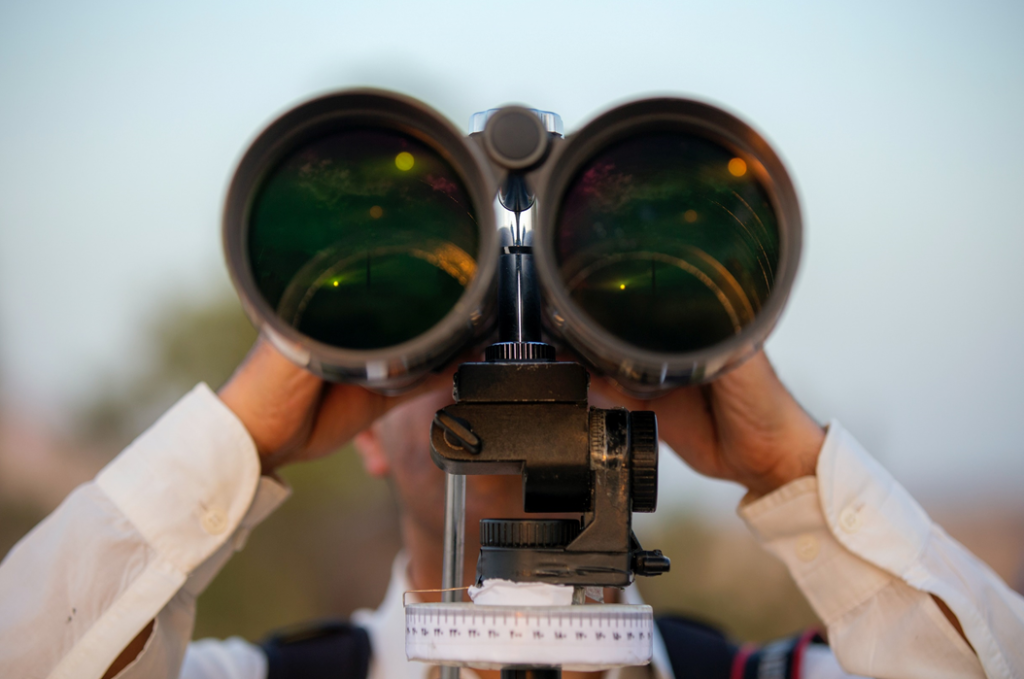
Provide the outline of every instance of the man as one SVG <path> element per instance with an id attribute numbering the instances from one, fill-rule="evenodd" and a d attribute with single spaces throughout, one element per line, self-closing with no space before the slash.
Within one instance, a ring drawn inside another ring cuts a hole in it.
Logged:
<path id="1" fill-rule="evenodd" d="M 426 677 L 427 669 L 406 664 L 393 622 L 403 589 L 435 589 L 440 581 L 443 478 L 427 455 L 426 431 L 434 411 L 449 402 L 450 376 L 439 377 L 402 397 L 386 397 L 349 385 L 326 384 L 289 362 L 261 340 L 218 397 L 201 384 L 97 476 L 79 489 L 11 551 L 0 567 L 0 674 L 6 677 L 173 677 L 179 673 L 191 633 L 195 599 L 251 531 L 288 493 L 271 475 L 278 467 L 326 455 L 353 437 L 369 473 L 392 478 L 401 502 L 401 525 L 408 566 L 400 562 L 389 597 L 378 613 L 359 616 L 375 654 L 369 668 L 370 677 Z M 740 483 L 750 490 L 739 511 L 763 544 L 783 560 L 827 627 L 831 647 L 847 672 L 879 677 L 1024 677 L 1024 602 L 981 563 L 936 527 L 913 500 L 834 422 L 826 433 L 788 394 L 761 352 L 744 365 L 707 386 L 682 389 L 647 404 L 627 399 L 595 380 L 596 398 L 658 413 L 662 438 L 699 473 Z M 240 641 L 195 644 L 187 656 L 183 676 L 263 678 L 268 660 L 259 649 Z M 467 528 L 484 516 L 514 516 L 522 514 L 516 478 L 471 477 L 467 493 Z M 809 656 L 799 676 L 847 676 L 820 656 L 812 669 Z M 654 672 L 671 677 L 670 648 L 659 647 Z M 473 574 L 474 534 L 470 536 L 466 574 Z"/>

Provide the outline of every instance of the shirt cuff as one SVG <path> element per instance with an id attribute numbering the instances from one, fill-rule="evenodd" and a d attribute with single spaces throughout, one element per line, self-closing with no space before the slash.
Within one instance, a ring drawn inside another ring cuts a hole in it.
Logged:
<path id="1" fill-rule="evenodd" d="M 895 578 L 907 581 L 927 544 L 932 525 L 930 518 L 909 494 L 836 420 L 830 423 L 817 463 L 816 476 L 798 479 L 759 499 L 744 498 L 738 511 L 762 544 L 783 561 L 810 598 L 818 614 L 826 623 L 867 599 Z M 857 583 L 856 587 L 830 588 L 838 576 L 845 583 Z"/>
<path id="2" fill-rule="evenodd" d="M 990 677 L 1024 676 L 1024 648 L 1018 643 L 1024 626 L 1024 599 L 1010 589 L 994 572 L 937 526 L 908 492 L 837 423 L 833 422 L 819 458 L 817 470 L 821 509 L 834 537 L 853 554 L 894 576 L 915 590 L 928 593 L 941 599 L 955 614 L 967 638 Z"/>
<path id="3" fill-rule="evenodd" d="M 288 490 L 278 482 L 262 476 L 255 444 L 242 424 L 205 384 L 199 384 L 98 474 L 96 483 L 130 521 L 163 561 L 183 575 L 189 574 L 206 561 L 232 538 L 238 548 L 250 530 L 277 507 L 288 495 Z"/>
<path id="4" fill-rule="evenodd" d="M 832 421 L 817 463 L 817 474 L 821 507 L 832 533 L 849 550 L 899 578 L 911 581 L 911 573 L 925 549 L 932 531 L 932 522 L 924 510 L 900 484 L 836 421 Z"/>
<path id="5" fill-rule="evenodd" d="M 913 497 L 834 419 L 830 424 L 817 463 L 816 476 L 799 479 L 760 499 L 744 498 L 738 511 L 756 533 L 767 543 L 776 537 L 775 530 L 790 530 L 796 523 L 810 521 L 817 527 L 822 520 L 832 536 L 848 550 L 902 580 L 913 581 L 916 567 L 932 533 L 933 523 Z M 779 510 L 802 495 L 808 495 L 799 505 L 803 508 L 784 513 Z M 752 519 L 761 515 L 777 517 L 759 526 Z M 817 509 L 810 507 L 816 501 Z"/>
<path id="6" fill-rule="evenodd" d="M 753 501 L 746 499 L 740 505 L 739 514 L 764 547 L 782 561 L 823 622 L 829 625 L 876 594 L 893 580 L 892 576 L 850 553 L 833 537 L 819 502 L 819 481 L 814 477 L 804 477 L 788 484 L 768 495 Z M 838 581 L 844 584 L 839 587 L 835 586 Z"/>
<path id="7" fill-rule="evenodd" d="M 963 548 L 949 540 L 905 489 L 836 422 L 832 421 L 818 460 L 816 477 L 800 478 L 759 499 L 745 498 L 737 511 L 765 548 L 781 559 L 820 618 L 828 625 L 833 647 L 842 662 L 868 676 L 901 667 L 907 676 L 980 676 L 982 663 L 991 676 L 1008 677 L 1005 644 L 994 638 L 985 618 L 1002 615 L 1004 624 L 1012 619 L 1016 599 L 999 580 Z M 978 654 L 974 654 L 927 594 L 938 596 L 954 611 Z M 985 602 L 989 610 L 978 611 L 978 602 Z M 885 635 L 888 644 L 878 644 L 879 634 Z M 902 657 L 890 651 L 901 648 Z"/>
<path id="8" fill-rule="evenodd" d="M 92 527 L 110 543 L 109 531 L 120 539 L 105 563 L 86 553 L 81 564 L 67 566 L 80 577 L 53 575 L 54 583 L 63 577 L 76 592 L 84 587 L 87 606 L 79 605 L 84 632 L 70 645 L 48 677 L 58 679 L 101 675 L 115 657 L 149 621 L 159 621 L 145 649 L 133 666 L 138 670 L 166 661 L 177 671 L 173 654 L 191 628 L 191 604 L 172 610 L 172 600 L 182 594 L 187 600 L 201 592 L 249 531 L 288 496 L 288 489 L 272 479 L 262 476 L 256 448 L 243 425 L 206 385 L 198 385 L 99 473 L 94 483 L 84 488 L 100 492 L 99 507 L 109 502 L 114 515 L 108 519 L 112 530 L 104 531 L 102 522 Z M 105 588 L 88 580 L 103 580 L 88 572 L 96 562 L 124 575 Z"/>

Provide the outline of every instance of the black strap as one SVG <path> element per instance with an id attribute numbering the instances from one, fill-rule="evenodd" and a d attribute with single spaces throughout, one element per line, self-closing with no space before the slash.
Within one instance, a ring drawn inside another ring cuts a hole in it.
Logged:
<path id="1" fill-rule="evenodd" d="M 343 621 L 331 620 L 308 624 L 272 634 L 260 644 L 268 660 L 267 679 L 366 679 L 371 655 L 370 641 L 366 630 Z"/>
<path id="2" fill-rule="evenodd" d="M 679 617 L 656 618 L 657 625 L 669 657 L 675 679 L 730 679 L 735 676 L 744 679 L 800 679 L 802 655 L 808 643 L 823 643 L 822 639 L 812 631 L 766 644 L 762 647 L 740 646 L 730 641 L 720 630 L 696 621 Z"/>
<path id="3" fill-rule="evenodd" d="M 696 621 L 679 617 L 664 617 L 655 620 L 669 657 L 675 679 L 729 679 L 733 663 L 739 648 L 720 631 L 712 627 Z"/>

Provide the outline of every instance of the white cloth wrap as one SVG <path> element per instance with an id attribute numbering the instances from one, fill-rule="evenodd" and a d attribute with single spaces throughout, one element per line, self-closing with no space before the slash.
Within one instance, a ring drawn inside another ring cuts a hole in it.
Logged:
<path id="1" fill-rule="evenodd" d="M 479 587 L 475 586 L 469 588 L 469 595 L 475 604 L 482 605 L 511 606 L 565 606 L 572 605 L 573 587 L 536 582 L 515 582 L 503 579 L 486 579 Z"/>

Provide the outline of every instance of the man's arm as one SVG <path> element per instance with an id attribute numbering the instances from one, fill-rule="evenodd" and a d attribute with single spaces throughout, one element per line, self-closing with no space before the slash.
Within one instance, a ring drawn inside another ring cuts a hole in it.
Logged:
<path id="1" fill-rule="evenodd" d="M 1024 676 L 1024 656 L 1016 641 L 1024 636 L 1024 602 L 979 561 L 935 526 L 912 498 L 836 424 L 827 433 L 798 404 L 779 381 L 763 352 L 711 384 L 677 391 L 648 402 L 625 399 L 595 380 L 596 391 L 632 409 L 656 410 L 661 438 L 699 473 L 744 484 L 749 491 L 740 512 L 766 547 L 786 563 L 801 589 L 829 627 L 831 645 L 847 671 L 879 677 Z"/>
<path id="2" fill-rule="evenodd" d="M 876 508 L 867 507 L 872 500 L 866 495 L 832 513 L 823 510 L 823 488 L 829 486 L 832 474 L 820 464 L 818 477 L 803 477 L 762 498 L 745 498 L 739 513 L 765 548 L 783 561 L 809 602 L 827 626 L 830 645 L 844 668 L 859 675 L 877 677 L 925 677 L 933 679 L 986 676 L 982 663 L 967 641 L 952 610 L 946 616 L 933 593 L 913 580 L 882 569 L 872 557 L 887 557 L 917 542 L 917 528 L 928 534 L 930 522 L 913 527 L 907 524 L 905 511 L 917 506 L 907 495 L 905 507 L 885 506 L 884 516 L 872 516 Z M 821 461 L 835 452 L 837 440 L 847 437 L 837 422 L 831 425 Z M 854 551 L 843 544 L 844 536 L 862 532 L 872 536 L 864 542 L 868 550 Z M 988 676 L 1011 676 L 995 669 L 1001 661 L 998 654 L 987 656 Z M 922 564 L 930 558 L 922 551 L 915 558 Z M 886 538 L 882 521 L 895 533 Z M 846 450 L 840 454 L 867 455 L 861 451 Z M 978 561 L 962 549 L 962 556 L 974 563 Z M 973 575 L 979 584 L 986 579 L 979 572 Z M 1011 606 L 1015 596 L 1006 597 Z M 879 478 L 869 485 L 878 486 Z"/>
<path id="3" fill-rule="evenodd" d="M 196 597 L 256 523 L 266 516 L 288 493 L 279 483 L 260 475 L 260 465 L 252 441 L 238 419 L 203 384 L 192 391 L 102 471 L 95 480 L 78 488 L 48 517 L 11 550 L 0 567 L 0 676 L 101 677 L 147 625 L 153 629 L 144 642 L 145 652 L 122 675 L 174 676 L 190 634 Z"/>
<path id="4" fill-rule="evenodd" d="M 282 464 L 320 457 L 333 451 L 401 400 L 375 394 L 351 385 L 329 385 L 292 364 L 261 339 L 218 397 L 201 384 L 115 459 L 93 481 L 75 490 L 57 509 L 12 549 L 0 566 L 0 677 L 176 677 L 193 627 L 195 600 L 244 540 L 249 531 L 282 502 L 288 491 L 269 475 Z"/>

